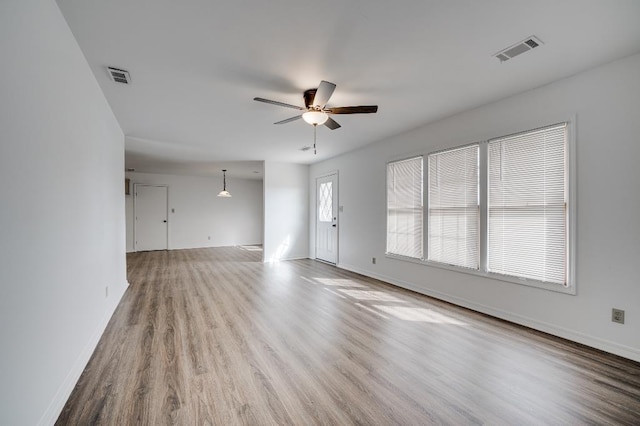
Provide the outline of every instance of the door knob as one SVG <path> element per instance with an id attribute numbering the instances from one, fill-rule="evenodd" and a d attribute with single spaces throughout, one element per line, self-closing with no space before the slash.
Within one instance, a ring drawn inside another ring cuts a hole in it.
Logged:
<path id="1" fill-rule="evenodd" d="M 337 225 L 336 224 L 332 224 L 332 227 L 336 227 Z"/>
<path id="2" fill-rule="evenodd" d="M 167 223 L 167 220 L 163 220 L 163 223 Z"/>

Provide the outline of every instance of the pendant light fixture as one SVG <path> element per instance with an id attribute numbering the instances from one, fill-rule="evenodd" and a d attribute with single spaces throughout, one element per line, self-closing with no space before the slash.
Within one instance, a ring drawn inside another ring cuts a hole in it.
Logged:
<path id="1" fill-rule="evenodd" d="M 232 197 L 232 196 L 226 189 L 226 169 L 223 169 L 223 190 L 216 196 L 221 197 Z"/>

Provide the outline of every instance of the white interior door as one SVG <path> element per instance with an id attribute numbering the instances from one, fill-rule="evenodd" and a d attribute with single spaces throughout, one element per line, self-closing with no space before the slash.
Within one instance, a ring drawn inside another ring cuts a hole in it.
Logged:
<path id="1" fill-rule="evenodd" d="M 159 186 L 136 184 L 134 190 L 134 215 L 135 217 L 134 228 L 135 251 L 168 250 L 168 223 L 167 219 L 168 195 L 168 191 L 166 186 Z"/>
<path id="2" fill-rule="evenodd" d="M 338 197 L 337 174 L 333 174 L 316 179 L 316 185 L 317 203 L 316 212 L 316 258 L 336 265 L 338 257 Z"/>

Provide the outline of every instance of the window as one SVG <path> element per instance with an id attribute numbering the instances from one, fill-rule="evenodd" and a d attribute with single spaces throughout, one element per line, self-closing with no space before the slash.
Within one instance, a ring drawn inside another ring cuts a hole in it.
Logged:
<path id="1" fill-rule="evenodd" d="M 474 269 L 479 269 L 479 228 L 480 224 L 479 205 L 479 145 L 469 146 L 432 154 L 428 156 L 428 246 L 427 251 L 429 260 Z"/>
<path id="2" fill-rule="evenodd" d="M 333 222 L 333 208 L 332 203 L 333 199 L 332 192 L 332 182 L 331 181 L 320 184 L 319 190 L 318 217 L 318 222 Z"/>
<path id="3" fill-rule="evenodd" d="M 567 285 L 567 225 L 568 213 L 567 206 L 566 137 L 566 124 L 555 126 L 492 140 L 488 144 L 488 271 L 502 274 Z"/>
<path id="4" fill-rule="evenodd" d="M 574 139 L 568 122 L 432 153 L 427 156 L 427 174 L 423 176 L 422 156 L 387 164 L 387 253 L 427 261 L 433 265 L 518 283 L 574 294 L 575 194 L 575 171 L 571 167 L 575 154 Z M 423 212 L 422 183 L 426 184 L 427 208 Z M 426 220 L 427 234 L 423 241 L 423 216 Z"/>
<path id="5" fill-rule="evenodd" d="M 421 259 L 423 254 L 423 157 L 415 157 L 406 160 L 391 162 L 387 164 L 387 253 Z"/>

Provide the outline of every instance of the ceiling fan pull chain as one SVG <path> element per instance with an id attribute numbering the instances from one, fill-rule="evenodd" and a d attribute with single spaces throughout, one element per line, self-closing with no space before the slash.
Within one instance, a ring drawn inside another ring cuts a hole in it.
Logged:
<path id="1" fill-rule="evenodd" d="M 314 129 L 314 155 L 317 155 L 316 147 L 317 131 L 317 124 L 315 124 L 313 125 Z"/>

